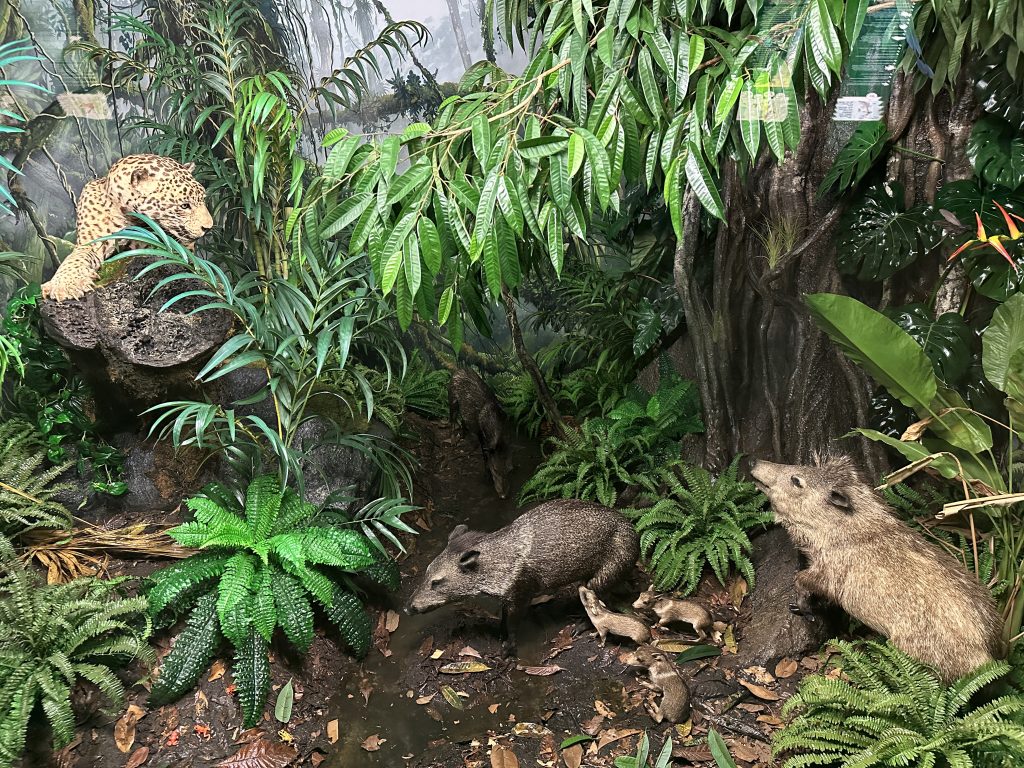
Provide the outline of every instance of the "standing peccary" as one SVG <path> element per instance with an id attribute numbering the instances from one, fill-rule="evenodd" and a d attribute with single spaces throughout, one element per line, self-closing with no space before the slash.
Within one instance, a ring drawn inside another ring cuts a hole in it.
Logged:
<path id="1" fill-rule="evenodd" d="M 639 596 L 632 606 L 637 611 L 648 611 L 658 616 L 658 627 L 666 627 L 672 623 L 678 622 L 690 624 L 700 639 L 704 640 L 713 634 L 713 624 L 711 615 L 705 607 L 695 602 L 663 596 L 654 591 L 653 583 L 648 589 Z"/>
<path id="2" fill-rule="evenodd" d="M 881 497 L 867 484 L 848 458 L 829 458 L 812 466 L 788 466 L 758 460 L 750 473 L 770 499 L 777 518 L 811 562 L 795 576 L 798 602 L 790 608 L 797 613 L 810 612 L 812 596 L 821 596 L 839 604 L 848 613 L 881 634 L 906 653 L 937 669 L 945 682 L 955 680 L 1002 653 L 999 616 L 989 591 L 952 556 L 932 545 L 893 515 Z"/>
<path id="3" fill-rule="evenodd" d="M 410 609 L 420 614 L 446 604 L 481 595 L 496 597 L 502 601 L 502 630 L 506 637 L 505 652 L 515 652 L 515 620 L 535 595 L 582 582 L 590 589 L 601 591 L 634 567 L 639 555 L 639 540 L 632 524 L 615 510 L 590 502 L 574 500 L 558 500 L 543 503 L 523 514 L 506 527 L 492 533 L 469 531 L 465 525 L 458 525 L 450 534 L 447 546 L 428 566 L 423 581 L 411 598 Z"/>
<path id="4" fill-rule="evenodd" d="M 478 438 L 485 463 L 498 496 L 503 499 L 508 498 L 512 462 L 505 435 L 505 418 L 499 401 L 480 376 L 470 369 L 458 368 L 453 373 L 449 387 L 449 403 L 450 419 L 453 424 L 460 423 L 465 431 L 472 433 Z"/>

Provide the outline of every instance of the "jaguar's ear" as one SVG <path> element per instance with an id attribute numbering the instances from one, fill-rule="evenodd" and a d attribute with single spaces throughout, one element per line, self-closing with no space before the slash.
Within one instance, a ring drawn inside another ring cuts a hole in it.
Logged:
<path id="1" fill-rule="evenodd" d="M 183 169 L 190 174 L 193 174 L 195 167 L 195 162 L 190 162 L 183 165 Z"/>
<path id="2" fill-rule="evenodd" d="M 133 170 L 131 174 L 131 185 L 134 191 L 144 194 L 149 194 L 153 192 L 157 189 L 159 182 L 159 178 L 148 168 L 144 167 L 140 167 Z"/>

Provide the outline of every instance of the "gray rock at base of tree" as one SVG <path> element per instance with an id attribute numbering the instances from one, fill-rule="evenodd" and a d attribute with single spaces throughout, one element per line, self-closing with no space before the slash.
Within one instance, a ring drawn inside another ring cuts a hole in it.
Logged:
<path id="1" fill-rule="evenodd" d="M 170 441 L 156 441 L 131 433 L 122 433 L 114 436 L 113 443 L 124 455 L 124 467 L 123 480 L 128 484 L 128 492 L 117 498 L 115 503 L 124 511 L 137 512 L 169 511 L 174 509 L 185 499 L 197 493 L 210 478 L 200 463 L 202 452 L 195 449 L 184 449 L 176 451 Z"/>
<path id="2" fill-rule="evenodd" d="M 207 394 L 212 402 L 234 410 L 237 418 L 253 415 L 257 416 L 272 425 L 276 423 L 276 416 L 273 401 L 269 395 L 268 377 L 265 370 L 255 367 L 247 366 L 234 370 L 210 383 L 206 388 Z M 264 399 L 254 403 L 242 404 L 245 400 L 262 391 L 268 392 Z"/>
<path id="3" fill-rule="evenodd" d="M 302 463 L 306 500 L 319 506 L 325 503 L 332 494 L 342 494 L 355 499 L 346 506 L 348 510 L 356 510 L 377 496 L 379 481 L 379 470 L 374 461 L 364 452 L 349 446 L 339 445 L 335 440 L 336 430 L 330 422 L 320 417 L 315 417 L 300 426 L 296 435 L 296 444 L 303 453 Z M 378 436 L 391 439 L 384 426 L 375 424 L 371 429 Z"/>
<path id="4" fill-rule="evenodd" d="M 798 551 L 782 528 L 775 527 L 753 539 L 753 547 L 756 584 L 748 599 L 751 616 L 738 641 L 738 655 L 726 657 L 728 663 L 739 670 L 748 666 L 769 666 L 782 657 L 798 658 L 814 651 L 835 634 L 835 629 L 827 614 L 817 615 L 814 621 L 791 613 L 789 606 L 797 600 L 793 580 L 801 565 Z"/>
<path id="5" fill-rule="evenodd" d="M 197 398 L 201 394 L 194 378 L 204 362 L 228 337 L 232 322 L 229 314 L 221 311 L 188 314 L 206 301 L 200 297 L 189 297 L 160 312 L 166 301 L 179 293 L 204 287 L 199 281 L 176 281 L 150 295 L 160 280 L 174 273 L 170 268 L 155 269 L 137 280 L 133 279 L 149 262 L 140 258 L 129 263 L 124 273 L 80 299 L 62 302 L 44 301 L 40 308 L 46 332 L 66 350 L 96 393 L 97 404 L 105 416 L 125 421 L 127 412 L 132 417 L 154 404 L 168 400 Z"/>

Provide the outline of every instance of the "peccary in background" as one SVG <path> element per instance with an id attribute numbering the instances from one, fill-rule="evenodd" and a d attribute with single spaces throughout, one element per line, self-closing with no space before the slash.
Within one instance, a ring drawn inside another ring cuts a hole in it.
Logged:
<path id="1" fill-rule="evenodd" d="M 513 652 L 515 647 L 515 620 L 534 597 L 559 588 L 583 583 L 590 589 L 600 592 L 630 570 L 639 557 L 639 540 L 632 524 L 615 510 L 590 502 L 574 500 L 558 500 L 543 503 L 526 512 L 507 526 L 493 533 L 471 531 L 461 524 L 451 532 L 447 546 L 428 567 L 422 583 L 410 599 L 410 610 L 420 613 L 479 595 L 494 596 L 502 601 L 502 629 L 507 639 L 505 652 Z"/>
<path id="2" fill-rule="evenodd" d="M 904 652 L 937 669 L 945 682 L 953 681 L 1002 653 L 999 616 L 989 591 L 952 556 L 927 542 L 922 536 L 896 518 L 880 496 L 868 485 L 849 459 L 834 457 L 819 461 L 816 466 L 793 466 L 757 461 L 750 472 L 770 500 L 778 520 L 809 559 L 809 567 L 796 575 L 798 603 L 790 609 L 802 614 L 812 610 L 810 597 L 818 595 L 839 604 L 845 611 L 884 636 Z"/>
<path id="3" fill-rule="evenodd" d="M 509 496 L 510 477 L 513 467 L 505 435 L 506 425 L 503 411 L 495 395 L 478 374 L 470 369 L 460 368 L 454 371 L 449 386 L 449 409 L 451 422 L 461 424 L 464 430 L 473 434 L 478 438 L 486 467 L 490 475 L 496 492 L 503 500 Z"/>

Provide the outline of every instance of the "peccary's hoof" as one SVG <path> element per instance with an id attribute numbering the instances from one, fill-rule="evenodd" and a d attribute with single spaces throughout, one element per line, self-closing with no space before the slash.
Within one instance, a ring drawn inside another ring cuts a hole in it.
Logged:
<path id="1" fill-rule="evenodd" d="M 799 604 L 795 603 L 790 603 L 788 607 L 790 612 L 805 619 L 810 622 L 816 621 L 816 618 L 814 614 L 801 608 Z"/>

